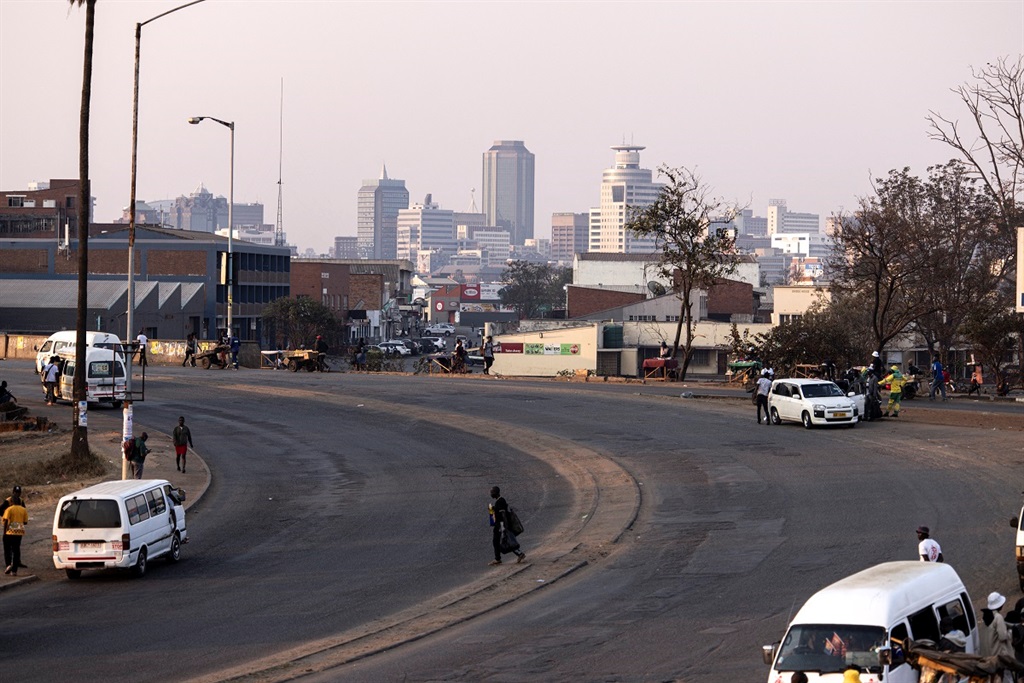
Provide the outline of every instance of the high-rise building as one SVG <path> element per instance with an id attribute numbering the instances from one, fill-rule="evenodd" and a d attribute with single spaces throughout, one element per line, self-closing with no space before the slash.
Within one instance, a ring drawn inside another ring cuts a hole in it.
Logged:
<path id="1" fill-rule="evenodd" d="M 663 185 L 652 181 L 652 170 L 641 168 L 639 154 L 646 147 L 633 145 L 621 145 L 610 148 L 615 151 L 614 167 L 603 170 L 600 192 L 600 206 L 590 210 L 589 252 L 635 253 L 649 253 L 655 251 L 655 241 L 651 238 L 642 238 L 624 229 L 631 208 L 640 208 L 648 206 L 656 200 Z"/>
<path id="2" fill-rule="evenodd" d="M 589 238 L 588 234 L 589 216 L 585 213 L 553 213 L 551 227 L 551 258 L 566 265 L 572 262 L 574 254 L 587 252 L 589 247 Z"/>
<path id="3" fill-rule="evenodd" d="M 534 154 L 529 152 L 522 141 L 508 140 L 498 140 L 483 156 L 483 210 L 489 226 L 495 226 L 510 233 L 513 244 L 522 245 L 527 238 L 532 238 L 534 234 Z"/>
<path id="4" fill-rule="evenodd" d="M 432 201 L 432 197 L 429 193 L 422 204 L 415 204 L 410 208 L 400 210 L 397 219 L 397 252 L 400 258 L 418 262 L 418 251 L 438 249 L 454 253 L 456 249 L 455 229 L 453 217 L 454 211 L 441 209 L 439 205 Z"/>
<path id="5" fill-rule="evenodd" d="M 769 199 L 767 222 L 767 232 L 768 236 L 785 233 L 798 233 L 807 232 L 816 233 L 820 232 L 820 218 L 818 214 L 792 212 L 788 211 L 785 199 Z"/>
<path id="6" fill-rule="evenodd" d="M 333 258 L 338 259 L 350 259 L 354 260 L 359 258 L 358 245 L 358 237 L 354 236 L 336 236 L 334 245 Z"/>
<path id="7" fill-rule="evenodd" d="M 404 180 L 390 179 L 383 165 L 380 178 L 365 180 L 358 193 L 357 206 L 357 234 L 360 257 L 370 259 L 395 259 L 397 252 L 397 224 L 398 212 L 409 207 L 409 194 Z"/>

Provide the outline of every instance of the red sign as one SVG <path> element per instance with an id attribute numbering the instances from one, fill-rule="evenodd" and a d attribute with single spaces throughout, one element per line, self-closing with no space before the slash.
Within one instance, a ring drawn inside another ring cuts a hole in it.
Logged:
<path id="1" fill-rule="evenodd" d="M 444 303 L 443 301 L 440 301 L 436 302 L 435 307 L 437 311 L 443 311 L 444 307 Z"/>
<path id="2" fill-rule="evenodd" d="M 480 301 L 480 288 L 476 285 L 461 285 L 461 292 L 460 296 L 463 301 Z"/>
<path id="3" fill-rule="evenodd" d="M 524 343 L 501 343 L 496 345 L 495 350 L 496 352 L 501 353 L 524 354 Z"/>

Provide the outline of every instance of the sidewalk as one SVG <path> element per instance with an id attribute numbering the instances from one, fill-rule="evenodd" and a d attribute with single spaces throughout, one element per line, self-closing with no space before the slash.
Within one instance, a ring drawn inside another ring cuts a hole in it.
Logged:
<path id="1" fill-rule="evenodd" d="M 38 580 L 49 581 L 64 580 L 65 573 L 53 567 L 51 540 L 51 532 L 58 496 L 44 496 L 42 500 L 33 501 L 32 486 L 26 485 L 25 490 L 29 519 L 22 547 L 22 561 L 27 567 L 20 570 L 18 577 L 0 575 L 0 592 Z M 165 479 L 186 492 L 186 510 L 198 502 L 209 486 L 211 479 L 207 464 L 194 450 L 189 449 L 187 457 L 187 473 L 176 471 L 174 449 L 169 430 L 177 425 L 167 425 L 167 433 L 135 422 L 134 433 L 137 437 L 144 431 L 149 434 L 147 444 L 151 450 L 145 462 L 144 475 L 146 479 Z M 111 463 L 114 470 L 107 476 L 83 480 L 77 489 L 102 481 L 121 478 L 120 464 L 123 459 L 121 447 L 121 410 L 91 407 L 89 412 L 90 422 L 89 439 L 90 449 L 103 460 Z M 50 422 L 55 422 L 68 434 L 71 430 L 72 406 L 65 404 L 47 406 L 28 397 L 30 415 L 46 417 Z M 109 429 L 110 419 L 96 420 L 97 415 L 114 418 L 118 426 L 116 430 Z"/>

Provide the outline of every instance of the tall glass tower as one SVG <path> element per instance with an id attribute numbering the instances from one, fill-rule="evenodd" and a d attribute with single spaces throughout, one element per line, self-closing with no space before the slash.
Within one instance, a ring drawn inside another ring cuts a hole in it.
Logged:
<path id="1" fill-rule="evenodd" d="M 409 193 L 403 180 L 388 178 L 386 166 L 382 166 L 381 178 L 365 180 L 358 193 L 357 206 L 357 239 L 360 258 L 373 259 L 397 259 L 397 227 L 399 210 L 409 208 Z"/>
<path id="2" fill-rule="evenodd" d="M 495 226 L 509 232 L 512 245 L 523 245 L 525 240 L 534 237 L 534 175 L 535 155 L 529 152 L 522 141 L 508 140 L 497 140 L 483 156 L 483 210 L 489 226 Z"/>

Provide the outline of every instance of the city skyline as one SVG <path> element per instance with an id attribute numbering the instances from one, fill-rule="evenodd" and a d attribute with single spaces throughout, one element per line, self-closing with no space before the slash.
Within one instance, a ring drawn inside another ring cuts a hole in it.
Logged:
<path id="1" fill-rule="evenodd" d="M 481 199 L 480 154 L 497 139 L 523 140 L 536 159 L 535 237 L 548 237 L 552 213 L 587 211 L 596 204 L 609 146 L 644 144 L 644 167 L 655 170 L 662 164 L 695 168 L 717 195 L 760 210 L 773 198 L 785 197 L 792 210 L 822 215 L 852 208 L 889 169 L 909 166 L 916 175 L 954 156 L 951 150 L 927 138 L 929 110 L 962 120 L 966 112 L 950 90 L 970 79 L 970 67 L 1024 53 L 1024 4 L 1008 2 L 780 3 L 439 3 L 264 2 L 241 5 L 210 0 L 145 26 L 141 48 L 138 199 L 151 202 L 183 195 L 201 182 L 220 196 L 228 184 L 228 135 L 217 127 L 189 127 L 188 116 L 215 116 L 236 122 L 235 202 L 261 202 L 273 217 L 277 202 L 280 82 L 284 78 L 283 226 L 293 244 L 326 253 L 336 235 L 356 235 L 357 189 L 385 163 L 415 198 L 430 193 L 443 207 L 465 211 L 473 189 Z M 63 0 L 5 1 L 0 4 L 0 188 L 11 191 L 54 178 L 76 177 L 84 12 Z M 128 203 L 134 25 L 182 3 L 161 1 L 98 4 L 90 157 L 97 222 L 113 221 Z M 594 39 L 609 26 L 624 26 L 625 40 Z"/>

